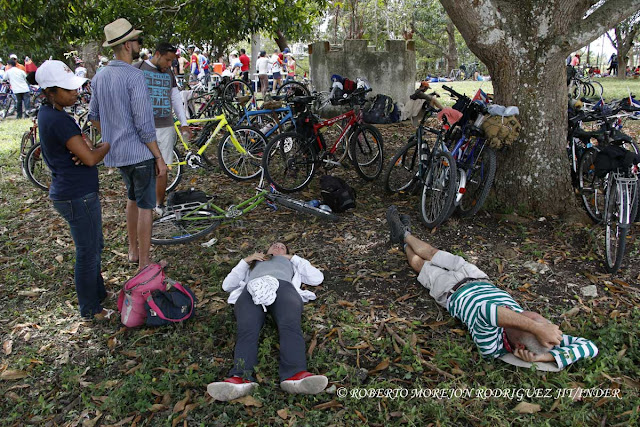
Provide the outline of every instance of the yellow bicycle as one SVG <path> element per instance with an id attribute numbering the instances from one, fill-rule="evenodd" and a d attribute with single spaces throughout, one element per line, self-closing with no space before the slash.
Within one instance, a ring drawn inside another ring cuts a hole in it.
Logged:
<path id="1" fill-rule="evenodd" d="M 191 144 L 183 138 L 179 128 L 181 122 L 177 121 L 173 125 L 177 133 L 179 143 L 185 155 L 180 155 L 178 149 L 174 147 L 172 160 L 167 163 L 168 169 L 168 183 L 167 192 L 172 191 L 178 185 L 184 168 L 188 167 L 193 169 L 202 168 L 209 168 L 214 165 L 213 151 L 212 144 L 218 140 L 217 149 L 218 163 L 225 173 L 237 180 L 247 180 L 258 177 L 261 173 L 262 154 L 267 143 L 265 136 L 257 129 L 247 126 L 231 127 L 224 114 L 208 118 L 190 119 L 186 121 L 196 132 L 198 136 Z"/>

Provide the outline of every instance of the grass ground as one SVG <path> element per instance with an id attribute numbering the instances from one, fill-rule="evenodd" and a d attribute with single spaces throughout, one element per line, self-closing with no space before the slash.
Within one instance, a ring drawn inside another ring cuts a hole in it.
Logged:
<path id="1" fill-rule="evenodd" d="M 639 287 L 640 279 L 638 227 L 633 227 L 623 268 L 616 276 L 604 274 L 600 262 L 602 251 L 600 228 L 589 224 L 568 224 L 558 218 L 541 219 L 484 212 L 470 220 L 453 219 L 432 233 L 419 225 L 416 197 L 386 196 L 380 189 L 381 182 L 363 183 L 352 170 L 334 172 L 348 180 L 358 191 L 358 208 L 330 226 L 296 213 L 258 209 L 241 222 L 214 231 L 219 243 L 207 249 L 197 242 L 173 247 L 155 247 L 153 257 L 169 260 L 168 276 L 190 285 L 200 300 L 195 318 L 183 324 L 157 329 L 142 328 L 127 330 L 116 323 L 101 325 L 80 321 L 73 281 L 73 244 L 66 225 L 52 209 L 46 194 L 26 182 L 17 165 L 19 137 L 31 122 L 10 120 L 0 123 L 0 390 L 0 425 L 147 425 L 151 426 L 304 425 L 560 425 L 637 425 L 640 420 Z M 557 374 L 541 373 L 481 359 L 464 327 L 439 308 L 408 270 L 400 250 L 390 246 L 383 213 L 391 202 L 412 216 L 415 234 L 477 263 L 526 308 L 542 312 L 567 333 L 593 339 L 601 351 L 596 359 L 582 361 Z M 318 396 L 291 396 L 279 390 L 277 370 L 277 332 L 270 321 L 261 336 L 258 372 L 260 386 L 252 398 L 226 403 L 213 402 L 205 393 L 207 383 L 224 378 L 231 363 L 236 323 L 220 283 L 238 260 L 275 239 L 282 239 L 326 273 L 325 284 L 314 289 L 319 299 L 305 306 L 302 326 L 308 348 L 309 369 L 329 376 L 331 388 Z M 136 270 L 127 263 L 123 187 L 118 173 L 102 167 L 100 174 L 106 247 L 103 258 L 103 270 L 108 289 L 117 290 Z M 182 181 L 182 188 L 195 186 L 230 202 L 253 192 L 252 183 L 236 184 L 217 171 L 210 174 L 192 173 Z M 412 130 L 407 124 L 383 126 L 388 159 Z M 534 273 L 522 265 L 530 260 L 551 268 L 547 275 Z M 577 395 L 580 388 L 600 390 L 620 397 Z M 317 178 L 301 198 L 318 198 Z M 598 297 L 585 297 L 580 290 L 589 285 L 596 286 Z M 445 396 L 432 397 L 436 390 L 445 390 Z"/>
<path id="2" fill-rule="evenodd" d="M 604 97 L 607 102 L 615 99 L 619 99 L 629 96 L 629 91 L 637 97 L 640 97 L 640 79 L 632 79 L 620 80 L 616 78 L 607 78 L 596 79 L 602 84 Z M 447 93 L 440 87 L 443 85 L 448 85 L 458 92 L 463 93 L 469 96 L 473 96 L 480 87 L 486 93 L 493 93 L 492 81 L 481 82 L 473 81 L 454 81 L 456 82 L 438 83 L 430 83 L 431 88 L 435 90 L 442 95 Z M 446 96 L 443 101 L 448 102 Z"/>

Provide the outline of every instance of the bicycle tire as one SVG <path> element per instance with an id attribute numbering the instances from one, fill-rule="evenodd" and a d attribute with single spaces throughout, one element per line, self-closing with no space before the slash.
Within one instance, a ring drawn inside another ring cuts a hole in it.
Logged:
<path id="1" fill-rule="evenodd" d="M 301 190 L 309 184 L 315 173 L 316 167 L 316 154 L 310 142 L 298 133 L 292 132 L 286 132 L 279 135 L 268 144 L 262 159 L 262 167 L 267 181 L 273 184 L 277 190 L 283 193 L 290 193 Z"/>
<path id="2" fill-rule="evenodd" d="M 248 126 L 240 126 L 232 129 L 239 143 L 247 152 L 247 154 L 242 154 L 238 152 L 231 140 L 229 132 L 225 134 L 218 145 L 218 158 L 219 164 L 224 173 L 235 180 L 240 181 L 250 180 L 259 176 L 262 171 L 262 156 L 267 145 L 266 137 L 256 128 Z"/>
<path id="3" fill-rule="evenodd" d="M 434 228 L 438 226 L 447 219 L 450 212 L 450 208 L 453 203 L 457 186 L 457 173 L 455 161 L 449 152 L 443 151 L 438 151 L 431 156 L 430 167 L 425 173 L 420 204 L 421 219 L 428 228 Z"/>
<path id="4" fill-rule="evenodd" d="M 7 99 L 3 110 L 2 119 L 4 119 L 10 115 L 15 111 L 15 105 L 13 105 L 13 98 L 11 95 L 7 95 Z"/>
<path id="5" fill-rule="evenodd" d="M 177 187 L 180 182 L 182 175 L 182 166 L 180 163 L 180 156 L 175 147 L 172 152 L 172 161 L 167 164 L 168 168 L 167 173 L 167 183 L 168 183 L 166 191 L 168 193 L 172 191 Z"/>
<path id="6" fill-rule="evenodd" d="M 382 136 L 378 130 L 374 126 L 367 124 L 360 124 L 349 137 L 349 147 L 352 162 L 358 174 L 364 179 L 368 181 L 373 181 L 382 173 L 384 159 L 383 140 Z"/>
<path id="7" fill-rule="evenodd" d="M 188 220 L 184 220 L 181 212 L 172 212 L 157 219 L 153 222 L 152 231 L 151 242 L 156 245 L 169 245 L 187 243 L 198 239 L 210 233 L 221 224 L 221 220 L 213 218 L 219 215 L 214 212 L 203 209 L 198 209 L 188 213 L 193 217 Z M 195 216 L 200 214 L 202 217 Z"/>
<path id="8" fill-rule="evenodd" d="M 253 100 L 254 93 L 250 85 L 242 79 L 233 79 L 224 86 L 222 93 L 222 105 L 224 109 L 229 116 L 228 119 L 231 122 L 236 123 L 238 119 L 244 111 L 246 103 L 239 103 L 238 99 L 239 97 L 250 96 Z"/>
<path id="9" fill-rule="evenodd" d="M 332 221 L 339 221 L 339 216 L 335 214 L 316 207 L 311 206 L 302 201 L 290 198 L 286 196 L 278 194 L 269 194 L 267 198 L 281 205 L 293 210 L 303 213 L 309 214 L 322 219 Z"/>
<path id="10" fill-rule="evenodd" d="M 43 158 L 40 143 L 38 143 L 31 147 L 25 158 L 23 167 L 29 180 L 38 188 L 44 191 L 48 191 L 51 183 L 51 173 Z"/>
<path id="11" fill-rule="evenodd" d="M 600 82 L 596 81 L 591 81 L 591 83 L 594 88 L 595 92 L 594 94 L 600 97 L 602 97 L 603 93 L 603 87 Z"/>
<path id="12" fill-rule="evenodd" d="M 307 87 L 301 83 L 296 81 L 288 81 L 278 88 L 276 92 L 277 96 L 285 95 L 285 102 L 288 102 L 292 98 L 296 96 L 309 96 L 312 94 Z"/>
<path id="13" fill-rule="evenodd" d="M 607 184 L 607 194 L 605 202 L 604 223 L 605 221 L 605 268 L 608 273 L 616 273 L 621 265 L 625 250 L 628 227 L 624 227 L 620 226 L 619 221 L 620 212 L 619 211 L 620 203 L 626 203 L 626 201 L 620 199 L 621 195 L 612 173 L 608 175 Z"/>
<path id="14" fill-rule="evenodd" d="M 474 159 L 463 159 L 463 161 L 474 160 L 470 167 L 470 171 L 466 168 L 462 168 L 457 164 L 458 173 L 467 173 L 466 186 L 458 207 L 458 211 L 462 217 L 469 217 L 477 214 L 484 204 L 489 195 L 496 174 L 497 164 L 496 152 L 486 144 L 481 149 L 480 155 Z M 478 143 L 475 147 L 478 148 Z"/>
<path id="15" fill-rule="evenodd" d="M 605 192 L 605 180 L 595 174 L 595 158 L 598 151 L 594 148 L 587 148 L 580 157 L 578 168 L 578 189 L 583 207 L 588 215 L 595 224 L 601 223 L 603 219 Z"/>
<path id="16" fill-rule="evenodd" d="M 403 192 L 411 189 L 413 183 L 416 183 L 415 178 L 418 171 L 418 149 L 416 141 L 416 135 L 410 137 L 407 144 L 399 149 L 394 155 L 386 167 L 383 175 L 384 187 L 386 192 L 391 194 Z"/>

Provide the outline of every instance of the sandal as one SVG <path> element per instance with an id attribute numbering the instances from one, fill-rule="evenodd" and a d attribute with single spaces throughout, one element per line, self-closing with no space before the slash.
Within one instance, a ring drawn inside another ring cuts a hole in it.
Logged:
<path id="1" fill-rule="evenodd" d="M 92 319 L 93 321 L 102 322 L 107 322 L 111 320 L 115 312 L 115 310 L 114 310 L 103 308 L 103 310 L 99 313 L 94 314 L 93 318 Z"/>

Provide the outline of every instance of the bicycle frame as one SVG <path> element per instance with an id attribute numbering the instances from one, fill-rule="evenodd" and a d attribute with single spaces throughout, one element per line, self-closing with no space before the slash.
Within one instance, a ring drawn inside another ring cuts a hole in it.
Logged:
<path id="1" fill-rule="evenodd" d="M 218 124 L 207 141 L 198 150 L 196 154 L 201 155 L 212 142 L 214 139 L 223 128 L 230 133 L 232 143 L 238 152 L 244 155 L 249 154 L 238 141 L 224 114 L 210 118 L 196 119 L 188 119 L 187 124 L 214 122 L 218 122 Z M 183 138 L 179 128 L 180 122 L 176 121 L 174 125 L 178 138 L 187 153 L 191 148 Z M 182 165 L 186 165 L 187 163 L 186 159 L 176 163 Z"/>
<path id="2" fill-rule="evenodd" d="M 328 149 L 328 153 L 333 154 L 336 152 L 338 146 L 342 141 L 343 139 L 355 124 L 359 122 L 361 118 L 361 112 L 357 113 L 352 109 L 345 113 L 327 120 L 313 124 L 313 131 L 317 145 L 320 151 L 325 149 L 328 147 L 323 147 L 320 137 L 320 129 L 332 126 L 336 123 L 345 119 L 349 119 L 349 121 L 340 134 L 336 141 L 332 144 L 330 149 Z"/>
<path id="3" fill-rule="evenodd" d="M 275 132 L 279 127 L 284 125 L 287 121 L 291 121 L 295 128 L 295 123 L 293 113 L 290 107 L 288 106 L 275 109 L 261 110 L 245 110 L 245 112 L 236 125 L 238 126 L 245 122 L 246 122 L 248 126 L 253 126 L 251 122 L 251 117 L 254 117 L 262 115 L 266 115 L 274 113 L 287 113 L 284 117 L 281 118 L 277 125 L 268 130 L 264 135 L 267 138 Z"/>

